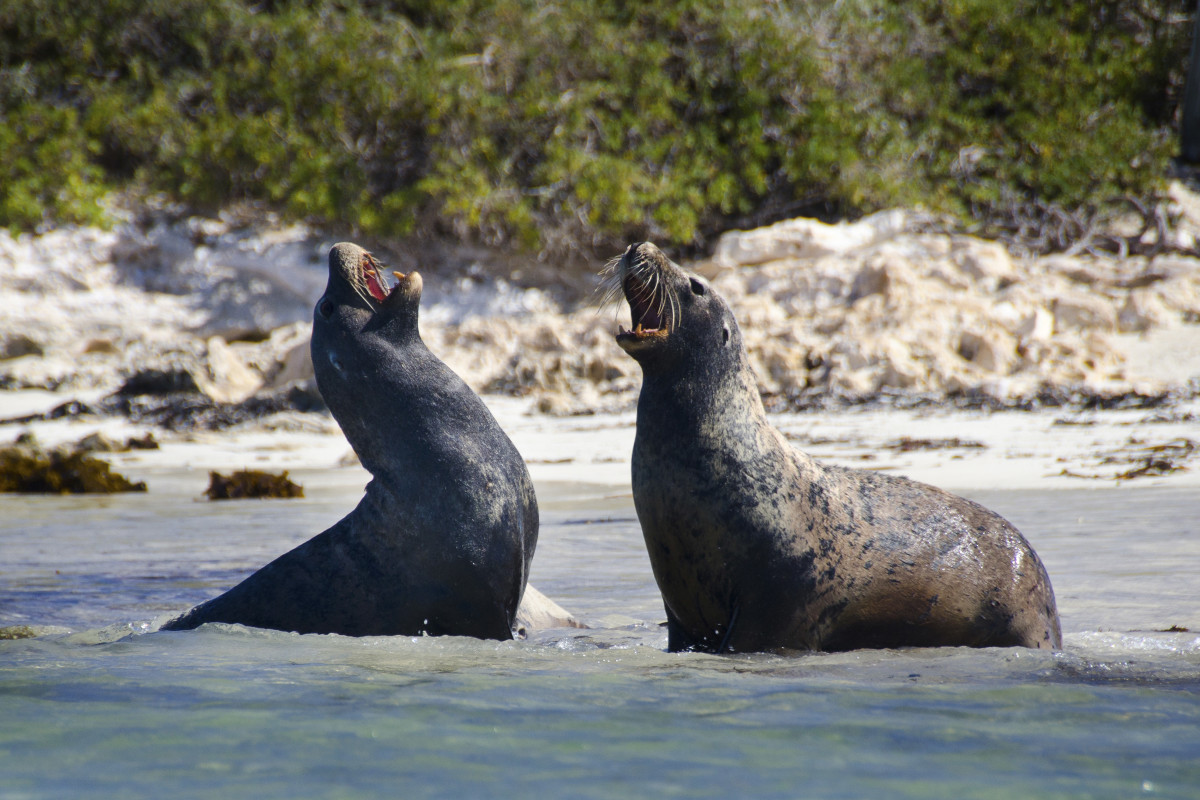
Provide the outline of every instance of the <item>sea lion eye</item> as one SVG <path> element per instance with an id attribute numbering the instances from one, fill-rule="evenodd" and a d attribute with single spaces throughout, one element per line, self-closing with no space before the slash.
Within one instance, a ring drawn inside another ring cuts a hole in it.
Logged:
<path id="1" fill-rule="evenodd" d="M 323 297 L 318 304 L 318 311 L 321 316 L 325 318 L 329 318 L 333 310 L 333 305 L 331 301 Z"/>
<path id="2" fill-rule="evenodd" d="M 729 327 L 727 325 L 722 327 L 722 331 L 723 345 L 728 345 L 731 335 Z"/>
<path id="3" fill-rule="evenodd" d="M 703 296 L 705 293 L 705 287 L 696 278 L 690 278 L 690 286 L 693 293 L 698 296 Z"/>

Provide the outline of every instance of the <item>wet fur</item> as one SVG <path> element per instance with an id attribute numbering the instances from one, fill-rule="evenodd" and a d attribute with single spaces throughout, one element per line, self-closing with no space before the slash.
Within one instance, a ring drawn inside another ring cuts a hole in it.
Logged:
<path id="1" fill-rule="evenodd" d="M 343 243 L 330 252 L 330 282 L 315 311 L 312 354 L 319 390 L 372 479 L 360 504 L 336 525 L 267 565 L 230 590 L 164 626 L 168 630 L 190 629 L 206 622 L 227 622 L 289 631 L 357 635 L 463 635 L 496 639 L 509 639 L 537 541 L 538 513 L 533 487 L 523 460 L 480 399 L 422 343 L 416 326 L 422 282 L 415 272 L 403 278 L 382 302 L 365 290 L 364 265 L 378 266 L 365 250 Z"/>
<path id="2" fill-rule="evenodd" d="M 977 504 L 930 486 L 881 473 L 824 466 L 791 446 L 766 418 L 736 322 L 724 301 L 703 280 L 680 269 L 648 242 L 630 248 L 615 270 L 618 287 L 630 274 L 656 274 L 654 285 L 675 298 L 660 305 L 672 310 L 667 336 L 618 335 L 619 344 L 644 367 L 632 467 L 635 506 L 668 616 L 669 649 L 710 651 L 823 650 L 917 646 L 1021 646 L 1050 649 L 1061 647 L 1060 628 L 1050 578 L 1029 544 L 1008 521 Z M 634 305 L 661 302 L 634 296 Z"/>

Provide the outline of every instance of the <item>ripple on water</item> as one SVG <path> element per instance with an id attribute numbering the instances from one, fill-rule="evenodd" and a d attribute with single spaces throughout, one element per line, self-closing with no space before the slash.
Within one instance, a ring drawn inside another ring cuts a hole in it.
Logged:
<path id="1" fill-rule="evenodd" d="M 38 519 L 38 528 L 4 529 L 5 563 L 0 564 L 0 607 L 34 619 L 67 620 L 78 633 L 0 643 L 0 771 L 4 793 L 40 797 L 283 796 L 480 795 L 854 797 L 1194 796 L 1200 773 L 1200 636 L 1156 628 L 1197 626 L 1184 527 L 1199 516 L 1191 494 L 1124 492 L 1118 509 L 1096 493 L 993 493 L 988 504 L 1013 517 L 1044 556 L 1059 594 L 1067 636 L 1063 653 L 953 648 L 820 654 L 666 654 L 661 605 L 630 510 L 567 508 L 547 512 L 532 582 L 595 627 L 589 630 L 540 631 L 527 641 L 487 642 L 457 638 L 307 636 L 212 624 L 195 631 L 143 633 L 171 612 L 210 595 L 288 546 L 294 531 L 319 531 L 340 511 L 339 498 L 290 507 L 250 506 L 214 521 L 200 503 L 181 519 L 177 498 L 154 507 L 155 497 L 87 509 L 51 502 L 9 511 L 9 520 Z M 1135 576 L 1121 553 L 1132 553 L 1152 577 Z M 1083 536 L 1075 523 L 1083 513 L 1097 520 Z M 82 623 L 69 618 L 71 608 L 87 609 Z"/>

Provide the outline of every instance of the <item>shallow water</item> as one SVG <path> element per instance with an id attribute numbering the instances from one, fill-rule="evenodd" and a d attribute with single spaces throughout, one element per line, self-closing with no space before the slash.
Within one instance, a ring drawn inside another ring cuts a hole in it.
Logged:
<path id="1" fill-rule="evenodd" d="M 0 798 L 216 796 L 321 797 L 421 796 L 1094 797 L 1200 797 L 1200 633 L 1161 633 L 1172 625 L 1199 631 L 1200 496 L 1186 488 L 972 493 L 1021 527 L 1046 562 L 1056 589 L 1066 637 L 1065 652 L 1048 655 L 1020 649 L 883 651 L 792 656 L 667 654 L 661 608 L 629 497 L 617 487 L 538 485 L 544 524 L 531 582 L 595 627 L 534 633 L 528 641 L 498 643 L 451 638 L 301 636 L 217 625 L 190 632 L 137 634 L 155 621 L 218 592 L 280 552 L 325 528 L 352 507 L 361 489 L 361 471 L 294 471 L 310 496 L 302 501 L 211 503 L 197 501 L 205 475 L 180 469 L 158 474 L 148 495 L 78 498 L 0 496 L 0 624 L 60 625 L 76 633 L 0 643 Z"/>

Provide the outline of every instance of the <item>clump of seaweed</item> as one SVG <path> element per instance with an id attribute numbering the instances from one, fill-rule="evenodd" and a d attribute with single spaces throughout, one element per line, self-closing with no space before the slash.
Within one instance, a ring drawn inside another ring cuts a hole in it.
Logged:
<path id="1" fill-rule="evenodd" d="M 921 450 L 968 449 L 986 449 L 986 444 L 976 441 L 964 440 L 957 437 L 937 439 L 915 439 L 907 437 L 903 437 L 895 441 L 885 444 L 884 447 L 899 452 L 909 452 Z"/>
<path id="2" fill-rule="evenodd" d="M 39 634 L 31 627 L 23 625 L 12 626 L 0 627 L 0 640 L 12 640 L 34 638 Z"/>
<path id="3" fill-rule="evenodd" d="M 92 493 L 146 492 L 145 482 L 134 482 L 112 470 L 111 465 L 77 448 L 69 448 L 44 451 L 29 434 L 20 437 L 12 444 L 0 449 L 0 492 L 11 493 L 73 494 Z"/>
<path id="4" fill-rule="evenodd" d="M 214 471 L 210 473 L 210 484 L 205 493 L 210 500 L 285 498 L 300 498 L 304 496 L 303 488 L 289 479 L 288 472 L 284 471 L 278 475 L 258 470 L 243 470 L 224 475 Z"/>
<path id="5" fill-rule="evenodd" d="M 1090 479 L 1107 479 L 1126 481 L 1138 478 L 1162 476 L 1188 470 L 1187 462 L 1200 453 L 1200 444 L 1187 438 L 1180 438 L 1163 443 L 1149 445 L 1133 438 L 1125 445 L 1099 457 L 1097 463 L 1101 466 L 1130 467 L 1114 474 L 1094 473 L 1089 474 L 1071 472 L 1065 469 L 1061 472 L 1062 476 Z"/>
<path id="6" fill-rule="evenodd" d="M 160 445 L 151 432 L 146 433 L 143 437 L 130 437 L 124 442 L 113 440 L 100 432 L 96 432 L 81 439 L 74 445 L 73 449 L 78 452 L 105 452 L 122 453 L 134 450 L 152 450 L 159 449 Z"/>

